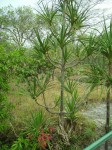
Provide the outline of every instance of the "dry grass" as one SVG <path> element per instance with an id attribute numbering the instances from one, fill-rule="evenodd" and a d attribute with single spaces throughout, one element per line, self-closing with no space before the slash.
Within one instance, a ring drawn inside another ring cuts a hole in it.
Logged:
<path id="1" fill-rule="evenodd" d="M 15 80 L 14 80 L 10 82 L 10 90 L 8 96 L 9 101 L 11 102 L 14 107 L 12 110 L 12 115 L 11 113 L 13 120 L 13 121 L 14 126 L 18 126 L 17 127 L 24 123 L 24 120 L 28 118 L 32 112 L 38 111 L 40 108 L 30 96 L 26 89 L 26 88 L 25 84 L 17 84 Z M 54 80 L 56 81 L 53 81 L 53 86 L 51 86 L 51 88 L 45 92 L 45 95 L 48 106 L 50 105 L 50 106 L 54 104 L 54 102 L 53 102 L 55 99 L 59 94 L 59 86 L 58 81 Z M 42 96 L 38 97 L 38 102 L 42 104 L 43 102 Z M 48 114 L 45 110 L 46 114 L 47 116 Z"/>
<path id="2" fill-rule="evenodd" d="M 32 113 L 30 112 L 34 112 L 40 109 L 40 108 L 31 98 L 28 92 L 27 92 L 25 84 L 17 84 L 15 80 L 13 81 L 11 81 L 10 86 L 11 87 L 8 95 L 9 101 L 13 104 L 14 108 L 12 110 L 13 121 L 15 126 L 22 125 L 20 124 L 24 122 L 24 120 Z M 60 86 L 58 81 L 57 80 L 54 80 L 53 82 L 52 80 L 52 84 L 51 88 L 46 91 L 45 94 L 46 99 L 48 106 L 52 106 L 54 103 L 55 98 L 59 96 L 60 94 Z M 96 89 L 89 95 L 88 100 L 91 102 L 99 100 L 103 100 L 102 99 L 105 95 L 105 89 L 101 89 L 101 87 L 97 88 L 99 89 Z M 78 91 L 80 95 L 82 98 L 83 99 L 85 94 L 87 94 L 87 89 L 86 85 L 82 84 L 80 84 L 78 88 Z M 42 96 L 41 96 L 37 98 L 40 103 L 42 103 Z M 102 94 L 101 92 L 102 90 Z M 47 115 L 47 112 L 46 113 Z"/>
<path id="3" fill-rule="evenodd" d="M 88 102 L 95 102 L 104 100 L 106 96 L 106 92 L 107 92 L 105 87 L 100 87 L 100 86 L 96 88 L 91 92 L 90 93 L 90 88 L 87 88 L 89 87 L 85 84 L 82 84 L 78 86 L 78 93 L 81 95 L 82 99 L 87 95 L 88 95 L 87 98 Z"/>

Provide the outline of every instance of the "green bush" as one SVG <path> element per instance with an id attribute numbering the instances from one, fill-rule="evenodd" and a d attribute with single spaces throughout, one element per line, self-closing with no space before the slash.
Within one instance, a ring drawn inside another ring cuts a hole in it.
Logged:
<path id="1" fill-rule="evenodd" d="M 52 134 L 53 128 L 49 128 L 49 125 L 50 123 L 48 119 L 42 111 L 42 110 L 37 111 L 39 112 L 32 113 L 30 119 L 29 117 L 25 123 L 25 127 L 23 133 L 22 131 L 19 137 L 18 137 L 16 141 L 15 140 L 11 147 L 11 150 L 32 150 L 30 149 L 34 150 L 41 149 L 46 149 L 46 147 L 50 147 L 50 143 L 52 138 Z"/>
<path id="2" fill-rule="evenodd" d="M 21 136 L 19 137 L 18 138 L 15 142 L 14 140 L 14 142 L 12 146 L 11 145 L 11 150 L 30 150 L 29 147 L 29 139 L 26 139 Z"/>
<path id="3" fill-rule="evenodd" d="M 3 142 L 4 143 L 3 139 L 6 138 L 7 138 L 7 132 L 10 127 L 9 126 L 9 122 L 10 110 L 11 106 L 9 102 L 8 103 L 7 94 L 9 88 L 8 83 L 9 76 L 8 69 L 8 53 L 6 53 L 6 51 L 2 48 L 4 47 L 0 47 L 0 142 Z"/>

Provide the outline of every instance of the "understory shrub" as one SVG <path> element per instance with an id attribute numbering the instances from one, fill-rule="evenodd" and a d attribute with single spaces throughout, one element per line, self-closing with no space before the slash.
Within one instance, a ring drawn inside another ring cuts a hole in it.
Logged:
<path id="1" fill-rule="evenodd" d="M 63 150 L 81 150 L 87 146 L 96 139 L 98 135 L 97 130 L 97 128 L 95 122 L 92 122 L 94 121 L 87 119 L 89 118 L 86 118 L 82 115 L 81 114 L 77 114 L 77 118 L 76 119 L 73 123 L 73 128 L 72 133 L 70 139 L 70 144 L 69 146 L 63 145 L 63 142 L 61 141 L 62 146 L 60 147 L 63 147 Z"/>
<path id="2" fill-rule="evenodd" d="M 8 135 L 7 134 L 10 128 L 9 120 L 10 118 L 10 113 L 11 105 L 8 100 L 7 97 L 7 93 L 9 88 L 8 83 L 9 76 L 8 69 L 8 61 L 5 60 L 8 60 L 8 55 L 5 50 L 1 47 L 0 48 L 0 147 L 7 142 L 8 144 L 8 138 L 7 140 Z"/>
<path id="3" fill-rule="evenodd" d="M 63 142 L 65 142 L 59 132 L 59 128 L 58 124 L 55 123 L 53 118 L 51 119 L 52 118 L 49 119 L 46 114 L 44 114 L 42 110 L 40 110 L 36 112 L 31 114 L 31 117 L 26 120 L 28 121 L 25 121 L 24 128 L 21 132 L 17 139 L 14 141 L 10 149 L 11 150 L 54 150 L 81 150 L 95 140 L 96 140 L 98 134 L 96 132 L 96 126 L 94 122 L 86 118 L 80 114 L 77 114 L 76 120 L 73 122 L 72 134 L 70 134 L 70 145 L 67 145 Z M 72 127 L 68 125 L 68 128 L 65 128 L 68 130 Z"/>
<path id="4" fill-rule="evenodd" d="M 22 150 L 24 149 L 29 150 L 34 149 L 32 150 L 43 149 L 50 148 L 51 142 L 53 137 L 52 135 L 54 132 L 54 127 L 52 127 L 52 123 L 46 116 L 43 112 L 42 110 L 37 111 L 39 112 L 31 113 L 31 117 L 26 120 L 25 125 L 24 131 L 22 131 L 19 137 L 18 137 L 16 141 L 14 141 L 13 146 L 12 144 L 11 150 Z"/>

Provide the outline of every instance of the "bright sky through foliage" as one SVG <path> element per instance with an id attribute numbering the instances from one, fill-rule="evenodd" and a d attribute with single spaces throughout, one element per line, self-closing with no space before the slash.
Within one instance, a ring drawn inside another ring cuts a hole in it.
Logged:
<path id="1" fill-rule="evenodd" d="M 109 21 L 111 17 L 112 13 L 112 0 L 101 0 L 104 1 L 99 4 L 95 6 L 94 10 L 95 16 L 94 14 L 92 15 L 96 17 L 94 19 L 93 17 L 90 21 L 93 25 L 93 27 L 95 23 L 96 25 L 98 21 L 99 22 L 104 19 L 101 18 L 104 16 L 106 16 L 107 21 L 106 21 L 108 25 L 109 23 Z M 25 5 L 28 6 L 30 6 L 37 9 L 38 7 L 38 2 L 41 0 L 0 0 L 0 7 L 2 7 L 12 5 L 13 7 L 17 7 Z M 44 3 L 45 1 L 48 5 L 48 2 L 52 1 L 50 0 L 44 0 Z M 101 25 L 100 28 L 101 30 Z"/>
<path id="2" fill-rule="evenodd" d="M 36 4 L 38 0 L 0 0 L 0 7 L 9 6 L 7 5 L 12 5 L 14 7 L 22 6 L 25 5 L 33 7 L 34 7 L 38 4 Z"/>
<path id="3" fill-rule="evenodd" d="M 2 7 L 10 5 L 10 4 L 14 7 L 23 6 L 21 5 L 26 5 L 34 7 L 38 4 L 36 3 L 40 0 L 0 0 L 0 7 Z M 103 4 L 99 4 L 96 8 L 101 9 L 111 9 L 112 11 L 112 0 L 103 0 L 105 1 L 101 3 Z M 49 0 L 45 0 L 47 1 Z"/>

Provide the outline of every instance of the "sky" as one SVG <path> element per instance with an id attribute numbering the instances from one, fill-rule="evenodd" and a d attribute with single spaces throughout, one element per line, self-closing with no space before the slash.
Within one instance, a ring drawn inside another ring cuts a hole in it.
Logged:
<path id="1" fill-rule="evenodd" d="M 98 9 L 102 11 L 107 14 L 112 14 L 112 0 L 103 0 L 105 1 L 101 3 L 97 5 L 96 5 L 95 9 Z"/>
<path id="2" fill-rule="evenodd" d="M 10 5 L 10 4 L 15 7 L 26 5 L 29 6 L 36 7 L 37 3 L 39 0 L 0 0 L 0 7 L 2 7 Z M 103 3 L 96 6 L 97 9 L 102 9 L 100 10 L 107 9 L 112 9 L 112 0 L 104 0 L 104 2 Z M 45 0 L 47 1 L 49 0 Z"/>
<path id="3" fill-rule="evenodd" d="M 93 11 L 97 14 L 97 18 L 95 15 L 95 18 L 91 19 L 92 24 L 93 23 L 96 22 L 94 23 L 100 22 L 102 16 L 112 15 L 112 0 L 104 0 L 103 2 L 95 6 L 94 9 L 96 11 Z M 22 5 L 30 6 L 34 8 L 38 8 L 38 4 L 36 4 L 40 1 L 38 0 L 0 0 L 0 7 L 9 6 L 7 5 L 12 5 L 13 7 L 24 6 Z M 43 0 L 48 3 L 48 1 L 51 1 L 49 0 Z M 109 18 L 108 16 L 107 18 Z"/>
<path id="4" fill-rule="evenodd" d="M 38 0 L 0 0 L 0 7 L 2 7 L 10 5 L 10 4 L 14 7 L 22 6 L 25 5 L 30 6 L 35 8 L 39 6 L 38 5 L 37 3 L 40 1 Z M 95 7 L 95 9 L 97 9 L 102 12 L 104 12 L 108 14 L 111 14 L 112 12 L 112 0 L 104 0 L 103 2 Z M 47 2 L 47 1 L 51 1 L 49 0 L 43 0 Z"/>
<path id="5" fill-rule="evenodd" d="M 0 7 L 2 7 L 7 6 L 11 4 L 13 7 L 17 7 L 25 5 L 27 6 L 31 6 L 31 7 L 35 8 L 39 5 L 37 3 L 41 0 L 0 0 Z M 51 0 L 43 0 L 47 2 Z"/>
<path id="6" fill-rule="evenodd" d="M 10 5 L 10 4 L 14 7 L 22 6 L 25 5 L 35 7 L 37 5 L 37 1 L 39 0 L 0 0 L 0 7 L 2 7 Z"/>

